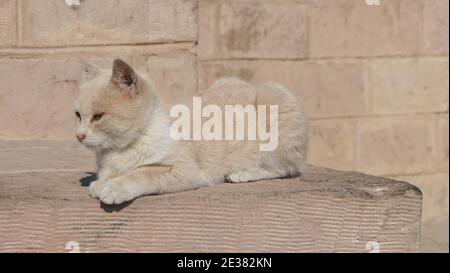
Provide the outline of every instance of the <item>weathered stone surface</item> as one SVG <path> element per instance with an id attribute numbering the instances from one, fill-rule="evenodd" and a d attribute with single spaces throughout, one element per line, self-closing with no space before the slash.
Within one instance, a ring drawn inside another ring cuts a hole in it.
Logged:
<path id="1" fill-rule="evenodd" d="M 193 0 L 120 0 L 113 3 L 107 0 L 83 1 L 79 7 L 72 8 L 66 5 L 64 1 L 56 0 L 27 0 L 22 3 L 23 44 L 35 46 L 95 45 L 112 44 L 125 44 L 148 43 L 167 41 L 195 41 L 197 33 L 197 2 Z"/>
<path id="2" fill-rule="evenodd" d="M 146 70 L 149 77 L 153 79 L 164 102 L 171 105 L 183 102 L 186 98 L 190 98 L 196 94 L 197 90 L 197 74 L 196 59 L 194 55 L 188 52 L 172 52 L 167 54 L 148 56 Z"/>
<path id="3" fill-rule="evenodd" d="M 74 100 L 78 93 L 78 87 L 82 69 L 80 63 L 73 59 L 56 60 L 48 59 L 18 60 L 9 60 L 1 59 L 0 64 L 0 88 L 1 92 L 0 101 L 0 135 L 8 137 L 30 138 L 49 137 L 67 137 L 67 132 L 73 132 L 75 122 L 72 109 Z"/>
<path id="4" fill-rule="evenodd" d="M 369 111 L 367 96 L 364 84 L 364 68 L 360 61 L 239 61 L 224 61 L 222 62 L 202 62 L 199 66 L 199 89 L 204 90 L 210 86 L 216 79 L 224 77 L 235 76 L 251 82 L 255 84 L 260 84 L 270 81 L 276 81 L 287 87 L 292 93 L 296 95 L 305 106 L 307 114 L 311 117 L 326 117 L 349 116 L 365 114 Z"/>
<path id="5" fill-rule="evenodd" d="M 449 50 L 449 0 L 424 0 L 424 32 L 425 40 L 424 38 L 425 53 L 432 54 L 447 54 L 448 56 Z"/>
<path id="6" fill-rule="evenodd" d="M 368 252 L 367 242 L 378 242 L 381 252 L 412 252 L 418 250 L 419 242 L 421 195 L 417 188 L 407 183 L 350 172 L 341 172 L 309 166 L 302 177 L 240 184 L 227 184 L 179 193 L 144 197 L 122 206 L 111 207 L 100 205 L 98 200 L 89 198 L 86 187 L 93 178 L 83 171 L 69 170 L 48 171 L 48 168 L 59 167 L 62 162 L 69 160 L 89 172 L 94 169 L 79 163 L 84 159 L 91 161 L 92 156 L 68 148 L 61 143 L 47 143 L 47 147 L 54 149 L 54 158 L 42 169 L 27 173 L 0 172 L 0 252 L 46 252 L 67 252 L 66 245 L 69 241 L 78 242 L 81 252 L 131 251 L 136 252 L 295 252 Z M 27 150 L 41 144 L 0 142 L 2 149 L 6 149 L 12 145 L 17 154 L 25 154 Z M 0 160 L 21 166 L 22 158 L 0 153 Z"/>
<path id="7" fill-rule="evenodd" d="M 448 57 L 440 58 L 380 59 L 371 61 L 371 69 L 372 103 L 374 112 L 383 114 L 402 113 L 433 112 L 441 112 L 448 111 L 449 107 L 449 68 Z"/>
<path id="8" fill-rule="evenodd" d="M 448 253 L 449 247 L 449 196 L 449 175 L 448 168 L 446 173 L 423 174 L 404 176 L 395 176 L 391 178 L 403 181 L 407 181 L 415 185 L 421 189 L 423 195 L 422 210 L 421 245 L 419 250 L 422 252 L 433 252 L 431 253 L 441 252 Z"/>
<path id="9" fill-rule="evenodd" d="M 309 139 L 309 152 L 308 157 L 310 163 L 319 166 L 324 166 L 340 170 L 355 170 L 355 147 L 356 140 L 355 125 L 353 121 L 349 120 L 335 119 L 329 120 L 314 120 L 309 122 L 309 130 L 310 134 Z"/>
<path id="10" fill-rule="evenodd" d="M 320 0 L 311 6 L 309 27 L 310 41 L 310 52 L 312 57 L 332 57 L 365 56 L 415 55 L 421 52 L 421 44 L 422 38 L 421 33 L 422 1 L 407 0 L 384 1 L 378 6 L 370 6 L 361 1 L 334 1 Z"/>
<path id="11" fill-rule="evenodd" d="M 0 173 L 6 174 L 25 173 L 33 173 L 66 171 L 73 171 L 78 172 L 95 170 L 95 162 L 94 153 L 83 147 L 76 141 L 74 136 L 73 141 L 54 140 L 50 141 L 43 140 L 23 141 L 4 140 L 0 141 Z"/>
<path id="12" fill-rule="evenodd" d="M 297 3 L 285 3 L 281 4 L 268 2 L 238 2 L 200 1 L 199 59 L 235 58 L 266 58 L 270 59 L 283 58 L 306 58 L 308 53 L 307 32 L 307 15 L 304 5 Z"/>
<path id="13" fill-rule="evenodd" d="M 426 225 L 422 229 L 421 243 L 420 250 L 421 252 L 430 253 L 449 253 L 449 218 L 448 214 L 440 218 L 439 221 Z"/>
<path id="14" fill-rule="evenodd" d="M 198 50 L 198 55 L 199 59 L 204 59 L 213 58 L 216 53 L 216 47 L 219 42 L 218 34 L 216 33 L 217 23 L 217 16 L 219 5 L 213 1 L 203 0 L 199 0 L 199 8 L 198 21 L 199 25 Z"/>
<path id="15" fill-rule="evenodd" d="M 16 12 L 16 1 L 12 0 L 2 0 L 0 3 L 0 47 L 10 46 L 16 44 L 17 40 L 17 35 Z"/>
<path id="16" fill-rule="evenodd" d="M 449 214 L 449 199 L 448 195 L 449 191 L 449 173 L 436 173 L 434 174 L 426 174 L 403 176 L 395 176 L 392 178 L 402 181 L 407 181 L 415 185 L 421 189 L 423 195 L 423 199 L 422 222 L 426 225 L 432 222 L 439 221 L 443 216 Z"/>
<path id="17" fill-rule="evenodd" d="M 357 128 L 356 157 L 356 168 L 364 172 L 376 175 L 415 174 L 416 173 L 437 171 L 435 118 L 431 116 L 418 115 L 413 118 L 407 117 L 383 117 L 362 119 L 358 121 Z"/>

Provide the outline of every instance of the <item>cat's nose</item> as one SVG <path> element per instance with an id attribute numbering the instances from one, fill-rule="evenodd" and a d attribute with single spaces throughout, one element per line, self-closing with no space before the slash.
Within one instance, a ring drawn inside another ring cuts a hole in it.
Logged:
<path id="1" fill-rule="evenodd" d="M 76 137 L 80 143 L 81 142 L 86 138 L 86 135 L 82 133 L 78 133 L 80 134 L 76 134 Z"/>

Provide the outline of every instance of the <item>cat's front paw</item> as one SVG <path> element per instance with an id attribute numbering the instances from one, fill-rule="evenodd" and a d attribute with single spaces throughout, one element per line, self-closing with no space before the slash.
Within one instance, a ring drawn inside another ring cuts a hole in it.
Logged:
<path id="1" fill-rule="evenodd" d="M 89 195 L 94 198 L 98 198 L 100 197 L 100 193 L 101 191 L 104 187 L 106 183 L 106 181 L 100 180 L 96 180 L 98 181 L 94 181 L 89 185 L 88 192 L 89 190 Z"/>
<path id="2" fill-rule="evenodd" d="M 101 190 L 99 195 L 99 199 L 105 204 L 111 205 L 112 204 L 120 204 L 124 202 L 129 201 L 135 198 L 136 196 L 131 189 L 130 181 L 120 178 L 116 178 L 109 181 Z"/>

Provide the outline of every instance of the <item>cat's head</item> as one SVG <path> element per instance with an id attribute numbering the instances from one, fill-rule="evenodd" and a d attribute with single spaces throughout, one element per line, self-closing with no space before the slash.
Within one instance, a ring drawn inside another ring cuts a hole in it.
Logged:
<path id="1" fill-rule="evenodd" d="M 122 149 L 138 137 L 144 126 L 147 115 L 151 107 L 151 102 L 150 93 L 146 83 L 140 75 L 129 65 L 120 59 L 115 59 L 112 70 L 103 70 L 93 65 L 82 61 L 85 68 L 85 81 L 80 87 L 80 94 L 75 104 L 74 114 L 77 124 L 76 138 L 87 147 L 95 150 L 104 149 Z"/>

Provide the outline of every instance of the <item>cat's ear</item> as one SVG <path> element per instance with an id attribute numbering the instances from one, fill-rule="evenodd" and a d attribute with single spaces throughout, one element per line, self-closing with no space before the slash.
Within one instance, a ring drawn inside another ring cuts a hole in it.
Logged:
<path id="1" fill-rule="evenodd" d="M 113 70 L 111 80 L 113 83 L 117 85 L 120 90 L 124 95 L 128 95 L 132 96 L 136 95 L 139 91 L 138 84 L 138 76 L 132 67 L 120 59 L 115 59 L 113 65 Z"/>
<path id="2" fill-rule="evenodd" d="M 79 59 L 82 65 L 84 74 L 84 81 L 89 81 L 93 79 L 100 71 L 100 68 L 97 66 L 81 58 Z"/>

